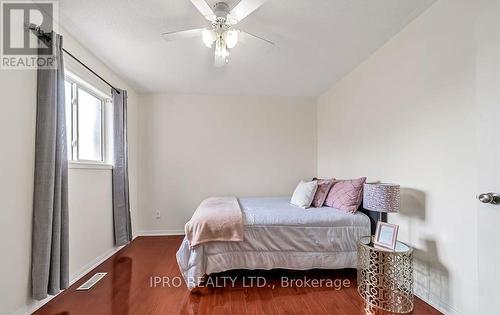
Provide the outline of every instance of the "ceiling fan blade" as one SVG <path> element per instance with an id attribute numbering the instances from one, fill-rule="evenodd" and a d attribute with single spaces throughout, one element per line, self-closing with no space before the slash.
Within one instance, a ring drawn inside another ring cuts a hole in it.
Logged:
<path id="1" fill-rule="evenodd" d="M 170 32 L 162 33 L 161 36 L 167 41 L 172 41 L 186 39 L 197 37 L 201 36 L 202 32 L 202 28 L 198 28 L 200 29 L 193 29 L 181 31 Z"/>
<path id="2" fill-rule="evenodd" d="M 239 38 L 242 43 L 247 43 L 256 42 L 263 45 L 267 48 L 273 48 L 275 47 L 275 43 L 262 37 L 256 35 L 245 31 L 240 30 L 239 33 Z"/>
<path id="3" fill-rule="evenodd" d="M 230 13 L 231 18 L 235 20 L 235 22 L 239 22 L 257 9 L 268 0 L 242 0 L 230 11 L 229 15 Z"/>
<path id="4" fill-rule="evenodd" d="M 215 15 L 212 9 L 207 3 L 205 0 L 190 0 L 192 3 L 205 18 L 210 21 L 214 21 L 215 19 Z"/>

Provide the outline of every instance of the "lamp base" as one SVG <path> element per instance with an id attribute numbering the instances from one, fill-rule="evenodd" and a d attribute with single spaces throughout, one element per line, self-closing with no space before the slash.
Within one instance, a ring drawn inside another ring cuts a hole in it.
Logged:
<path id="1" fill-rule="evenodd" d="M 383 212 L 379 212 L 378 221 L 382 222 L 387 223 L 387 213 Z"/>

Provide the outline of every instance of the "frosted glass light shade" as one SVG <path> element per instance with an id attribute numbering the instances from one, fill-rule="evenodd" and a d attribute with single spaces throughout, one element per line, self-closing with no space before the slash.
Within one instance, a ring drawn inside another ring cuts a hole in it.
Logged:
<path id="1" fill-rule="evenodd" d="M 213 30 L 203 29 L 202 30 L 202 39 L 205 45 L 209 48 L 211 48 L 213 43 L 216 39 L 216 36 Z"/>
<path id="2" fill-rule="evenodd" d="M 228 63 L 228 61 L 229 51 L 227 50 L 226 43 L 221 39 L 217 39 L 215 46 L 215 52 L 214 56 L 215 60 L 214 61 L 214 65 L 217 67 L 221 67 Z"/>
<path id="3" fill-rule="evenodd" d="M 215 52 L 216 56 L 221 57 L 219 58 L 224 59 L 228 57 L 229 55 L 229 53 L 227 49 L 226 44 L 225 42 L 221 40 L 217 40 L 216 43 Z"/>
<path id="4" fill-rule="evenodd" d="M 227 47 L 227 48 L 231 49 L 235 47 L 237 45 L 239 37 L 239 32 L 236 30 L 229 30 L 224 33 L 224 39 L 226 43 Z"/>

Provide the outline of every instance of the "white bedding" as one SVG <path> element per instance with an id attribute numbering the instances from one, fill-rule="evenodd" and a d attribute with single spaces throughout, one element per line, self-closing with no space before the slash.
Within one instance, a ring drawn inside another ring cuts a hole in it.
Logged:
<path id="1" fill-rule="evenodd" d="M 191 249 L 186 238 L 177 253 L 179 267 L 189 289 L 196 287 L 204 275 L 235 269 L 268 269 L 281 268 L 299 270 L 304 270 L 316 268 L 329 269 L 356 268 L 356 243 L 361 236 L 370 235 L 370 220 L 365 214 L 358 212 L 351 214 L 327 207 L 304 209 L 291 205 L 289 197 L 269 197 L 265 198 L 240 198 L 239 200 L 243 213 L 244 227 L 244 242 L 216 242 L 199 245 Z"/>

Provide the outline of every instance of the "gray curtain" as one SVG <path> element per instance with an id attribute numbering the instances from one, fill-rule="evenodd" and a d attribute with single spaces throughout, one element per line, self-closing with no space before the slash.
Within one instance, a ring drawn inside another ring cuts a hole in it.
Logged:
<path id="1" fill-rule="evenodd" d="M 53 33 L 52 38 L 53 52 L 56 63 L 56 69 L 37 69 L 37 103 L 36 126 L 35 160 L 32 241 L 32 263 L 31 267 L 32 285 L 32 296 L 39 300 L 46 298 L 48 294 L 54 295 L 69 286 L 69 254 L 68 231 L 68 168 L 65 118 L 64 71 L 62 48 L 63 41 L 61 36 Z"/>
<path id="2" fill-rule="evenodd" d="M 114 228 L 115 245 L 124 245 L 131 241 L 132 236 L 129 195 L 128 162 L 127 131 L 127 91 L 123 90 L 116 91 L 112 88 L 113 106 L 113 122 L 114 126 L 113 135 L 114 156 L 113 179 L 113 206 Z"/>

